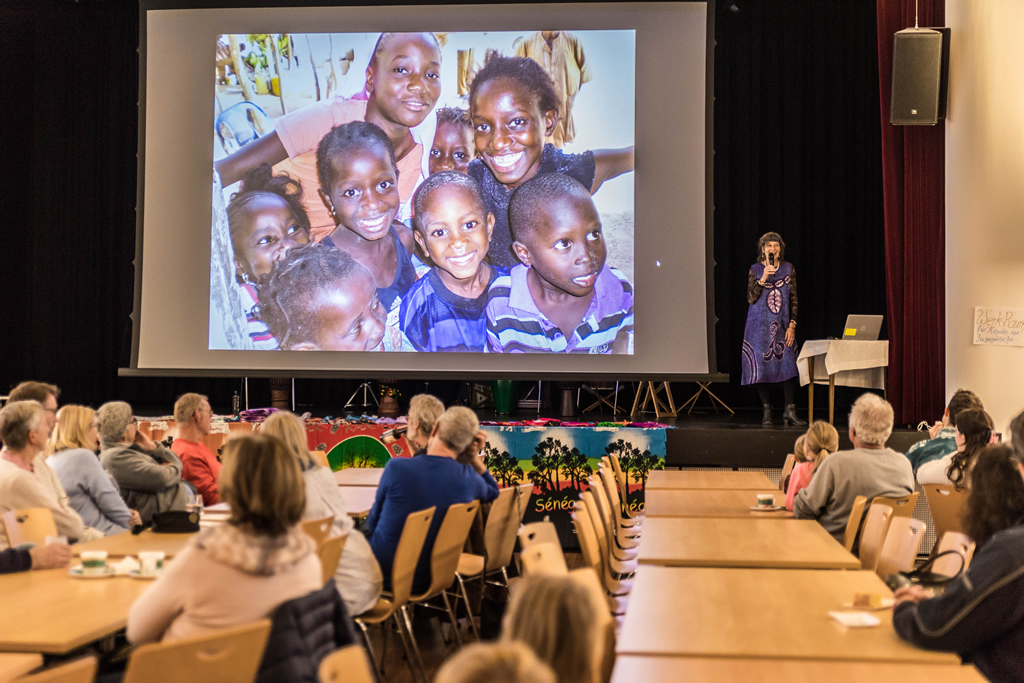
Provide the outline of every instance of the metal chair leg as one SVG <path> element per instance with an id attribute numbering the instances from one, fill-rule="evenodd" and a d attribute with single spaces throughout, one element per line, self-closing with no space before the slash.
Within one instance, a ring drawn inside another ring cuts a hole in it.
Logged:
<path id="1" fill-rule="evenodd" d="M 375 655 L 368 634 L 366 626 L 362 621 L 355 619 L 355 622 L 359 628 L 364 645 L 370 658 L 376 683 L 382 683 L 383 671 L 378 668 Z M 383 667 L 383 655 L 380 666 Z"/>
<path id="2" fill-rule="evenodd" d="M 426 672 L 415 637 L 413 633 L 412 624 L 407 605 L 402 605 L 401 611 L 408 637 L 411 644 L 415 659 L 421 673 L 424 683 L 429 683 L 429 678 Z"/>
<path id="3" fill-rule="evenodd" d="M 469 601 L 464 582 L 461 576 L 456 572 L 456 577 L 463 599 L 466 603 L 467 618 L 472 632 L 478 643 L 481 639 L 477 629 L 471 607 L 471 602 Z"/>
<path id="4" fill-rule="evenodd" d="M 396 611 L 392 616 L 401 639 L 406 660 L 409 667 L 412 679 L 415 683 L 420 679 L 414 654 L 411 643 L 411 631 L 407 632 L 398 611 Z"/>
<path id="5" fill-rule="evenodd" d="M 441 595 L 449 616 L 457 645 L 460 649 L 464 646 L 460 635 L 458 622 L 449 600 L 446 592 L 442 590 Z"/>

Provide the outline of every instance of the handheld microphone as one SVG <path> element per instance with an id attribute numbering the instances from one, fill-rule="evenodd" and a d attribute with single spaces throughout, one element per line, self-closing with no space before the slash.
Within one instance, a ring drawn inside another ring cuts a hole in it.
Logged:
<path id="1" fill-rule="evenodd" d="M 769 265 L 775 266 L 775 260 L 774 253 L 769 253 Z M 774 282 L 775 278 L 774 272 L 770 277 L 769 280 L 770 282 Z"/>
<path id="2" fill-rule="evenodd" d="M 408 429 L 408 425 L 402 425 L 382 432 L 380 439 L 386 444 L 391 444 L 398 440 Z"/>

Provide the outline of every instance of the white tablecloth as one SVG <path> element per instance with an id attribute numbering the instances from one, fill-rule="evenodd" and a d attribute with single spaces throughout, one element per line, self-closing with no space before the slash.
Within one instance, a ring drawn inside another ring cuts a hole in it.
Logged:
<path id="1" fill-rule="evenodd" d="M 835 385 L 873 389 L 885 389 L 884 369 L 888 364 L 888 341 L 822 340 L 809 340 L 804 343 L 797 360 L 797 364 L 801 386 L 807 385 L 810 381 L 808 363 L 808 358 L 814 358 L 814 380 L 816 384 L 828 384 L 829 376 L 835 374 Z"/>

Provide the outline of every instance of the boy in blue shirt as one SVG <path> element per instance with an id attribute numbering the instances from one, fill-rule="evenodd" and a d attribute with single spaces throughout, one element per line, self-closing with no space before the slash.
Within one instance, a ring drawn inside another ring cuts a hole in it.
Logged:
<path id="1" fill-rule="evenodd" d="M 454 171 L 441 171 L 430 176 L 421 184 L 414 195 L 415 224 L 414 239 L 435 265 L 430 271 L 411 286 L 402 301 L 399 317 L 399 327 L 416 350 L 434 352 L 483 352 L 486 340 L 485 307 L 488 288 L 499 273 L 485 261 L 494 224 L 494 216 L 486 212 L 478 183 L 467 175 Z"/>
<path id="2" fill-rule="evenodd" d="M 513 267 L 508 275 L 497 278 L 490 289 L 486 308 L 488 351 L 504 353 L 579 353 L 600 354 L 633 352 L 633 293 L 631 285 L 622 273 L 606 264 L 606 250 L 599 216 L 588 190 L 574 178 L 560 174 L 537 175 L 517 189 L 509 203 L 509 219 L 514 240 L 513 248 L 521 264 Z"/>

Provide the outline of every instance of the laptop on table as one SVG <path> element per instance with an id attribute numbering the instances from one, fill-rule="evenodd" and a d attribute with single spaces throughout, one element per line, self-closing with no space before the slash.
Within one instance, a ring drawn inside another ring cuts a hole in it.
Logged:
<path id="1" fill-rule="evenodd" d="M 880 315 L 849 315 L 844 326 L 844 333 L 841 339 L 846 340 L 869 341 L 877 341 L 884 316 Z"/>

